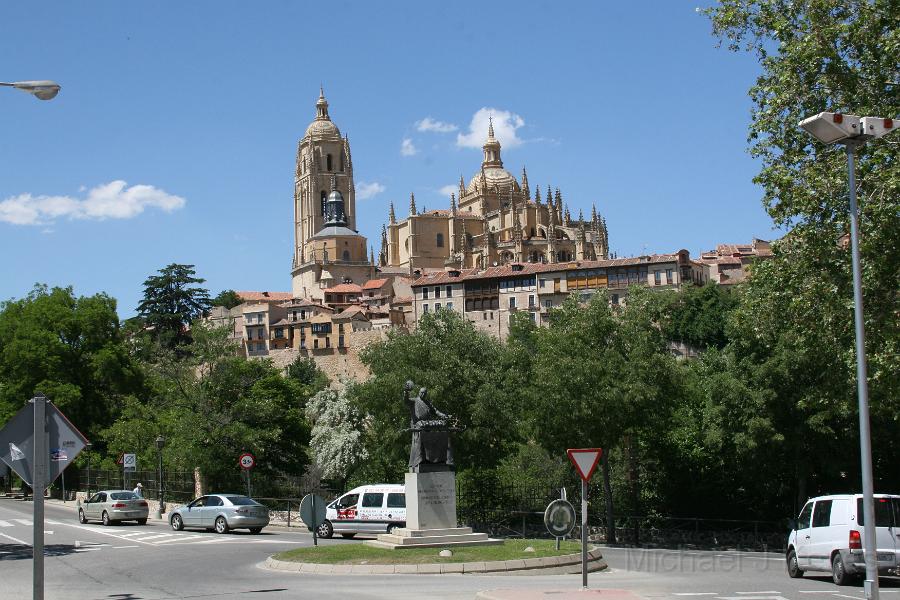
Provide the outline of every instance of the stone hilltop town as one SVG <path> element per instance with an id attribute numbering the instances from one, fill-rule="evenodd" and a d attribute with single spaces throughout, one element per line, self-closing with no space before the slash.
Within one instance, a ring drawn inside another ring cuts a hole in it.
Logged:
<path id="1" fill-rule="evenodd" d="M 721 244 L 693 259 L 686 250 L 626 258 L 610 258 L 607 223 L 594 206 L 589 218 L 573 217 L 559 189 L 531 189 L 524 167 L 519 180 L 503 167 L 500 143 L 491 124 L 483 148 L 483 161 L 468 183 L 460 176 L 458 191 L 450 195 L 450 209 L 419 211 L 411 194 L 408 217 L 399 220 L 392 201 L 377 256 L 357 229 L 355 191 L 350 143 L 330 117 L 323 90 L 315 104 L 316 115 L 298 144 L 294 191 L 294 241 L 291 291 L 237 291 L 243 303 L 231 309 L 213 307 L 208 320 L 217 325 L 228 325 L 246 357 L 268 357 L 285 367 L 300 355 L 311 357 L 333 380 L 366 375 L 358 351 L 393 328 L 414 328 L 422 315 L 439 310 L 455 310 L 485 332 L 504 340 L 513 313 L 525 311 L 538 326 L 547 324 L 549 312 L 573 293 L 587 297 L 599 290 L 605 292 L 613 305 L 625 301 L 629 286 L 639 285 L 662 290 L 712 282 L 729 286 L 745 279 L 751 261 L 772 256 L 770 242 L 755 239 L 745 244 Z"/>

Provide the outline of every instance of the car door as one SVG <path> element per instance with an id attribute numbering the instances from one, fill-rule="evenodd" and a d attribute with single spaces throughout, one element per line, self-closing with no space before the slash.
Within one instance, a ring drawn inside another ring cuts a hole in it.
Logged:
<path id="1" fill-rule="evenodd" d="M 811 536 L 811 524 L 814 502 L 810 501 L 803 508 L 798 518 L 796 532 L 796 551 L 798 566 L 802 569 L 809 568 L 810 560 L 809 556 L 811 552 L 810 542 Z"/>
<path id="2" fill-rule="evenodd" d="M 816 501 L 813 511 L 811 527 L 808 531 L 808 568 L 818 570 L 831 570 L 831 551 L 837 548 L 838 541 L 833 539 L 836 527 L 831 526 L 832 509 L 836 501 L 832 499 L 820 499 Z M 842 506 L 846 512 L 846 505 Z"/>
<path id="3" fill-rule="evenodd" d="M 222 508 L 223 502 L 221 498 L 217 496 L 208 496 L 205 505 L 201 511 L 202 516 L 201 519 L 203 527 L 210 528 L 214 527 L 215 520 Z"/>
<path id="4" fill-rule="evenodd" d="M 386 503 L 386 516 L 388 522 L 399 523 L 404 523 L 406 519 L 406 511 L 405 492 L 391 492 L 387 494 Z"/>
<path id="5" fill-rule="evenodd" d="M 190 503 L 181 513 L 183 522 L 184 525 L 190 527 L 198 527 L 202 526 L 202 510 L 206 503 L 208 497 L 203 496 Z"/>
<path id="6" fill-rule="evenodd" d="M 359 502 L 358 517 L 360 521 L 360 531 L 368 532 L 383 531 L 385 527 L 384 522 L 384 498 L 385 494 L 381 492 L 365 492 Z"/>
<path id="7" fill-rule="evenodd" d="M 96 492 L 83 506 L 84 513 L 86 518 L 91 519 L 91 518 L 95 519 L 99 518 L 100 514 L 99 506 L 105 501 L 106 494 L 102 492 Z"/>
<path id="8" fill-rule="evenodd" d="M 874 499 L 875 516 L 876 546 L 877 559 L 880 567 L 894 564 L 897 542 L 894 504 L 896 500 L 889 497 L 877 496 Z M 862 497 L 857 497 L 857 514 L 861 532 L 863 549 L 865 547 L 865 521 Z"/>
<path id="9" fill-rule="evenodd" d="M 358 531 L 358 521 L 357 516 L 358 510 L 357 506 L 359 499 L 359 493 L 348 493 L 340 498 L 335 506 L 336 510 L 336 520 L 332 523 L 334 531 L 344 531 L 353 532 Z"/>

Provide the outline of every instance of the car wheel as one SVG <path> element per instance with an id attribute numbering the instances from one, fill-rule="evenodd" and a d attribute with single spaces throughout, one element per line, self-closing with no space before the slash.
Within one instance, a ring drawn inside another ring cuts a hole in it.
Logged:
<path id="1" fill-rule="evenodd" d="M 80 523 L 85 524 L 88 522 L 83 509 L 79 509 L 78 515 L 78 519 Z"/>
<path id="2" fill-rule="evenodd" d="M 184 526 L 182 518 L 179 514 L 175 514 L 171 517 L 170 524 L 173 530 L 178 531 L 183 530 Z"/>
<path id="3" fill-rule="evenodd" d="M 251 534 L 258 534 L 262 531 L 263 527 L 250 527 L 249 530 Z"/>
<path id="4" fill-rule="evenodd" d="M 398 527 L 396 524 L 390 524 L 387 527 L 386 532 L 388 535 L 393 534 L 394 530 Z"/>
<path id="5" fill-rule="evenodd" d="M 137 522 L 140 525 L 146 525 L 148 519 L 146 518 L 142 519 L 138 519 Z"/>
<path id="6" fill-rule="evenodd" d="M 789 577 L 794 578 L 798 578 L 803 576 L 803 572 L 804 571 L 800 570 L 798 562 L 795 551 L 793 549 L 788 552 L 787 559 L 787 568 Z"/>
<path id="7" fill-rule="evenodd" d="M 102 522 L 104 526 L 110 526 L 112 523 L 107 512 L 105 510 L 102 514 Z"/>
<path id="8" fill-rule="evenodd" d="M 850 578 L 845 570 L 840 553 L 836 553 L 832 559 L 832 577 L 835 584 L 841 586 L 846 585 L 850 582 Z"/>
<path id="9" fill-rule="evenodd" d="M 333 534 L 333 527 L 329 520 L 325 520 L 317 527 L 316 532 L 318 537 L 328 539 L 332 538 Z"/>
<path id="10" fill-rule="evenodd" d="M 223 534 L 228 532 L 229 528 L 226 519 L 222 516 L 218 516 L 215 522 L 215 532 L 219 534 Z"/>
<path id="11" fill-rule="evenodd" d="M 343 533 L 339 535 L 345 539 L 350 539 L 355 537 L 356 533 Z"/>

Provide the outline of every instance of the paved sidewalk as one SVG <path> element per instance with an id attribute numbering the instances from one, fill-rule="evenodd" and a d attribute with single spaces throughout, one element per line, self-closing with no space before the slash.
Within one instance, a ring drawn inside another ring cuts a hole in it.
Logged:
<path id="1" fill-rule="evenodd" d="M 476 596 L 476 600 L 636 600 L 641 597 L 631 591 L 615 589 L 605 589 L 601 590 L 589 589 L 562 590 L 556 589 L 535 590 L 531 589 L 501 589 L 478 592 Z"/>

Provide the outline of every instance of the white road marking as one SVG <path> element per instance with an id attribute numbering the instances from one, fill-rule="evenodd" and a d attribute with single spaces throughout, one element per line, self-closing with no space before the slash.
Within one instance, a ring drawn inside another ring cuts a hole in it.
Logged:
<path id="1" fill-rule="evenodd" d="M 737 591 L 739 592 L 734 592 L 735 594 L 744 595 L 754 595 L 775 594 L 780 594 L 780 591 L 767 591 L 749 592 L 745 592 Z"/>
<path id="2" fill-rule="evenodd" d="M 13 524 L 6 521 L 0 520 L 0 527 L 9 527 L 13 526 Z"/>
<path id="3" fill-rule="evenodd" d="M 111 533 L 99 528 L 74 524 L 65 523 L 64 525 L 97 534 L 104 535 L 131 542 L 140 540 L 129 539 L 128 537 L 124 537 L 120 534 Z M 146 542 L 140 542 L 148 545 L 152 545 L 152 543 Z"/>
<path id="4" fill-rule="evenodd" d="M 170 537 L 171 537 L 176 534 L 161 534 L 159 535 L 154 535 L 147 537 L 138 538 L 134 538 L 134 541 L 147 541 L 161 538 Z"/>
<path id="5" fill-rule="evenodd" d="M 134 532 L 132 533 L 126 533 L 118 534 L 120 538 L 121 537 L 125 538 L 129 537 L 146 535 L 146 532 Z"/>
<path id="6" fill-rule="evenodd" d="M 31 546 L 31 544 L 13 537 L 6 534 L 0 533 L 0 536 L 4 537 L 25 546 Z"/>
<path id="7" fill-rule="evenodd" d="M 836 593 L 832 594 L 837 597 L 849 598 L 853 600 L 859 600 L 864 597 L 862 596 L 854 596 Z"/>
<path id="8" fill-rule="evenodd" d="M 29 520 L 21 519 L 12 519 L 15 521 L 20 524 L 28 526 L 32 526 L 33 522 Z"/>
<path id="9" fill-rule="evenodd" d="M 115 549 L 136 548 L 138 548 L 141 546 L 137 545 L 126 545 L 124 546 L 113 546 L 110 548 Z"/>
<path id="10" fill-rule="evenodd" d="M 695 592 L 691 593 L 675 593 L 674 596 L 714 596 L 718 594 L 718 592 Z"/>
<path id="11" fill-rule="evenodd" d="M 45 519 L 45 523 L 48 524 L 57 525 L 61 525 L 62 523 L 58 521 L 47 519 Z"/>
<path id="12" fill-rule="evenodd" d="M 204 539 L 209 536 L 195 535 L 182 535 L 184 536 L 179 536 L 168 539 L 159 540 L 154 544 L 164 544 L 172 542 L 184 542 L 188 540 Z"/>

